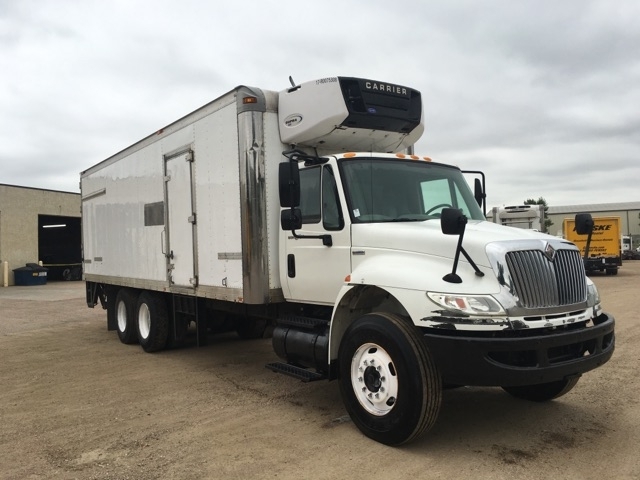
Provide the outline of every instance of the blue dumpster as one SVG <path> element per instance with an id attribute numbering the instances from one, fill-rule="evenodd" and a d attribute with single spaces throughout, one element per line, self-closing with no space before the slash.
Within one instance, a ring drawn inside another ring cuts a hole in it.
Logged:
<path id="1" fill-rule="evenodd" d="M 37 264 L 33 263 L 29 263 L 25 266 L 13 270 L 14 274 L 15 285 L 21 286 L 40 285 L 46 284 L 47 280 L 47 275 L 48 269 Z"/>

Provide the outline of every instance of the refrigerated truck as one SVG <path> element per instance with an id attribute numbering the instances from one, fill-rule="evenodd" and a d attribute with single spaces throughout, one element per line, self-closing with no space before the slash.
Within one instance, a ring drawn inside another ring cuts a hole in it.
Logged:
<path id="1" fill-rule="evenodd" d="M 514 205 L 492 208 L 490 217 L 492 222 L 506 226 L 531 230 L 540 231 L 544 231 L 544 205 Z"/>
<path id="2" fill-rule="evenodd" d="M 244 337 L 261 337 L 267 323 L 273 326 L 272 343 L 277 357 L 267 368 L 305 381 L 337 379 L 345 407 L 357 427 L 368 437 L 391 446 L 409 442 L 433 426 L 440 410 L 443 388 L 464 385 L 499 386 L 515 397 L 538 401 L 551 400 L 571 390 L 582 374 L 606 363 L 614 351 L 614 318 L 602 310 L 596 288 L 586 276 L 578 249 L 568 241 L 530 231 L 503 227 L 486 221 L 481 205 L 485 192 L 479 180 L 471 190 L 459 168 L 404 152 L 415 143 L 424 129 L 422 97 L 418 90 L 385 82 L 349 77 L 328 77 L 276 92 L 242 85 L 81 173 L 84 275 L 88 307 L 100 304 L 107 310 L 107 329 L 116 330 L 122 343 L 139 343 L 146 352 L 158 352 L 193 334 L 201 345 L 209 333 L 234 327 Z"/>
<path id="3" fill-rule="evenodd" d="M 633 250 L 634 252 L 633 243 L 633 239 L 631 235 L 622 235 L 620 243 L 621 243 L 621 251 L 622 259 L 634 259 Z"/>

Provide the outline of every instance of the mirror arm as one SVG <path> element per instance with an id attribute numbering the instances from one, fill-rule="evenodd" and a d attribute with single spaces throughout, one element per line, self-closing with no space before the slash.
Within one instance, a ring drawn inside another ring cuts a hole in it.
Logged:
<path id="1" fill-rule="evenodd" d="M 326 246 L 331 247 L 333 244 L 332 240 L 332 236 L 330 234 L 316 235 L 300 235 L 295 232 L 295 230 L 291 230 L 293 237 L 297 239 L 318 239 L 322 240 L 323 245 Z"/>
<path id="2" fill-rule="evenodd" d="M 462 280 L 459 275 L 456 274 L 460 253 L 462 250 L 462 244 L 464 232 L 462 232 L 459 236 L 457 245 L 454 257 L 452 272 L 444 276 L 443 280 L 449 283 L 462 283 Z"/>
<path id="3" fill-rule="evenodd" d="M 583 259 L 586 261 L 588 260 L 588 256 L 590 252 L 590 245 L 593 231 L 591 230 L 588 234 L 586 242 L 585 250 Z"/>
<path id="4" fill-rule="evenodd" d="M 462 246 L 460 246 L 460 250 L 461 252 L 470 264 L 474 269 L 475 271 L 475 275 L 479 277 L 483 277 L 485 275 L 484 274 L 478 267 Z"/>
<path id="5" fill-rule="evenodd" d="M 451 209 L 444 209 L 441 218 L 441 228 L 443 233 L 448 234 L 458 234 L 458 239 L 454 257 L 452 271 L 443 277 L 443 280 L 449 283 L 462 283 L 461 277 L 456 273 L 461 252 L 474 270 L 476 276 L 483 278 L 484 274 L 479 268 L 466 251 L 462 245 L 467 222 L 467 218 L 463 215 L 461 210 Z"/>

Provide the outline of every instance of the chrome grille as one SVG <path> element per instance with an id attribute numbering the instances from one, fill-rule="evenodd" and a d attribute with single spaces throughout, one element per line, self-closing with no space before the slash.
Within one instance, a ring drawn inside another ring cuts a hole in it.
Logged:
<path id="1" fill-rule="evenodd" d="M 583 262 L 578 251 L 558 249 L 552 262 L 541 250 L 514 251 L 506 253 L 506 261 L 513 284 L 512 287 L 522 306 L 526 308 L 538 308 L 571 305 L 586 301 L 586 280 Z"/>

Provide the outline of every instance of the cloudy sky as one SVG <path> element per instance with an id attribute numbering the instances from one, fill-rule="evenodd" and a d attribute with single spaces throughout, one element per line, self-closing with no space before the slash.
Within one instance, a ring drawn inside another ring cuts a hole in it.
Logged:
<path id="1" fill-rule="evenodd" d="M 77 192 L 80 172 L 241 84 L 272 90 L 287 89 L 289 74 L 297 83 L 329 76 L 357 76 L 410 86 L 423 92 L 426 131 L 415 147 L 416 153 L 472 170 L 483 170 L 487 176 L 488 206 L 522 203 L 527 198 L 544 197 L 551 206 L 633 201 L 640 201 L 640 3 L 636 0 L 521 0 L 517 1 L 433 0 L 254 0 L 209 2 L 202 0 L 0 0 L 0 183 Z"/>

